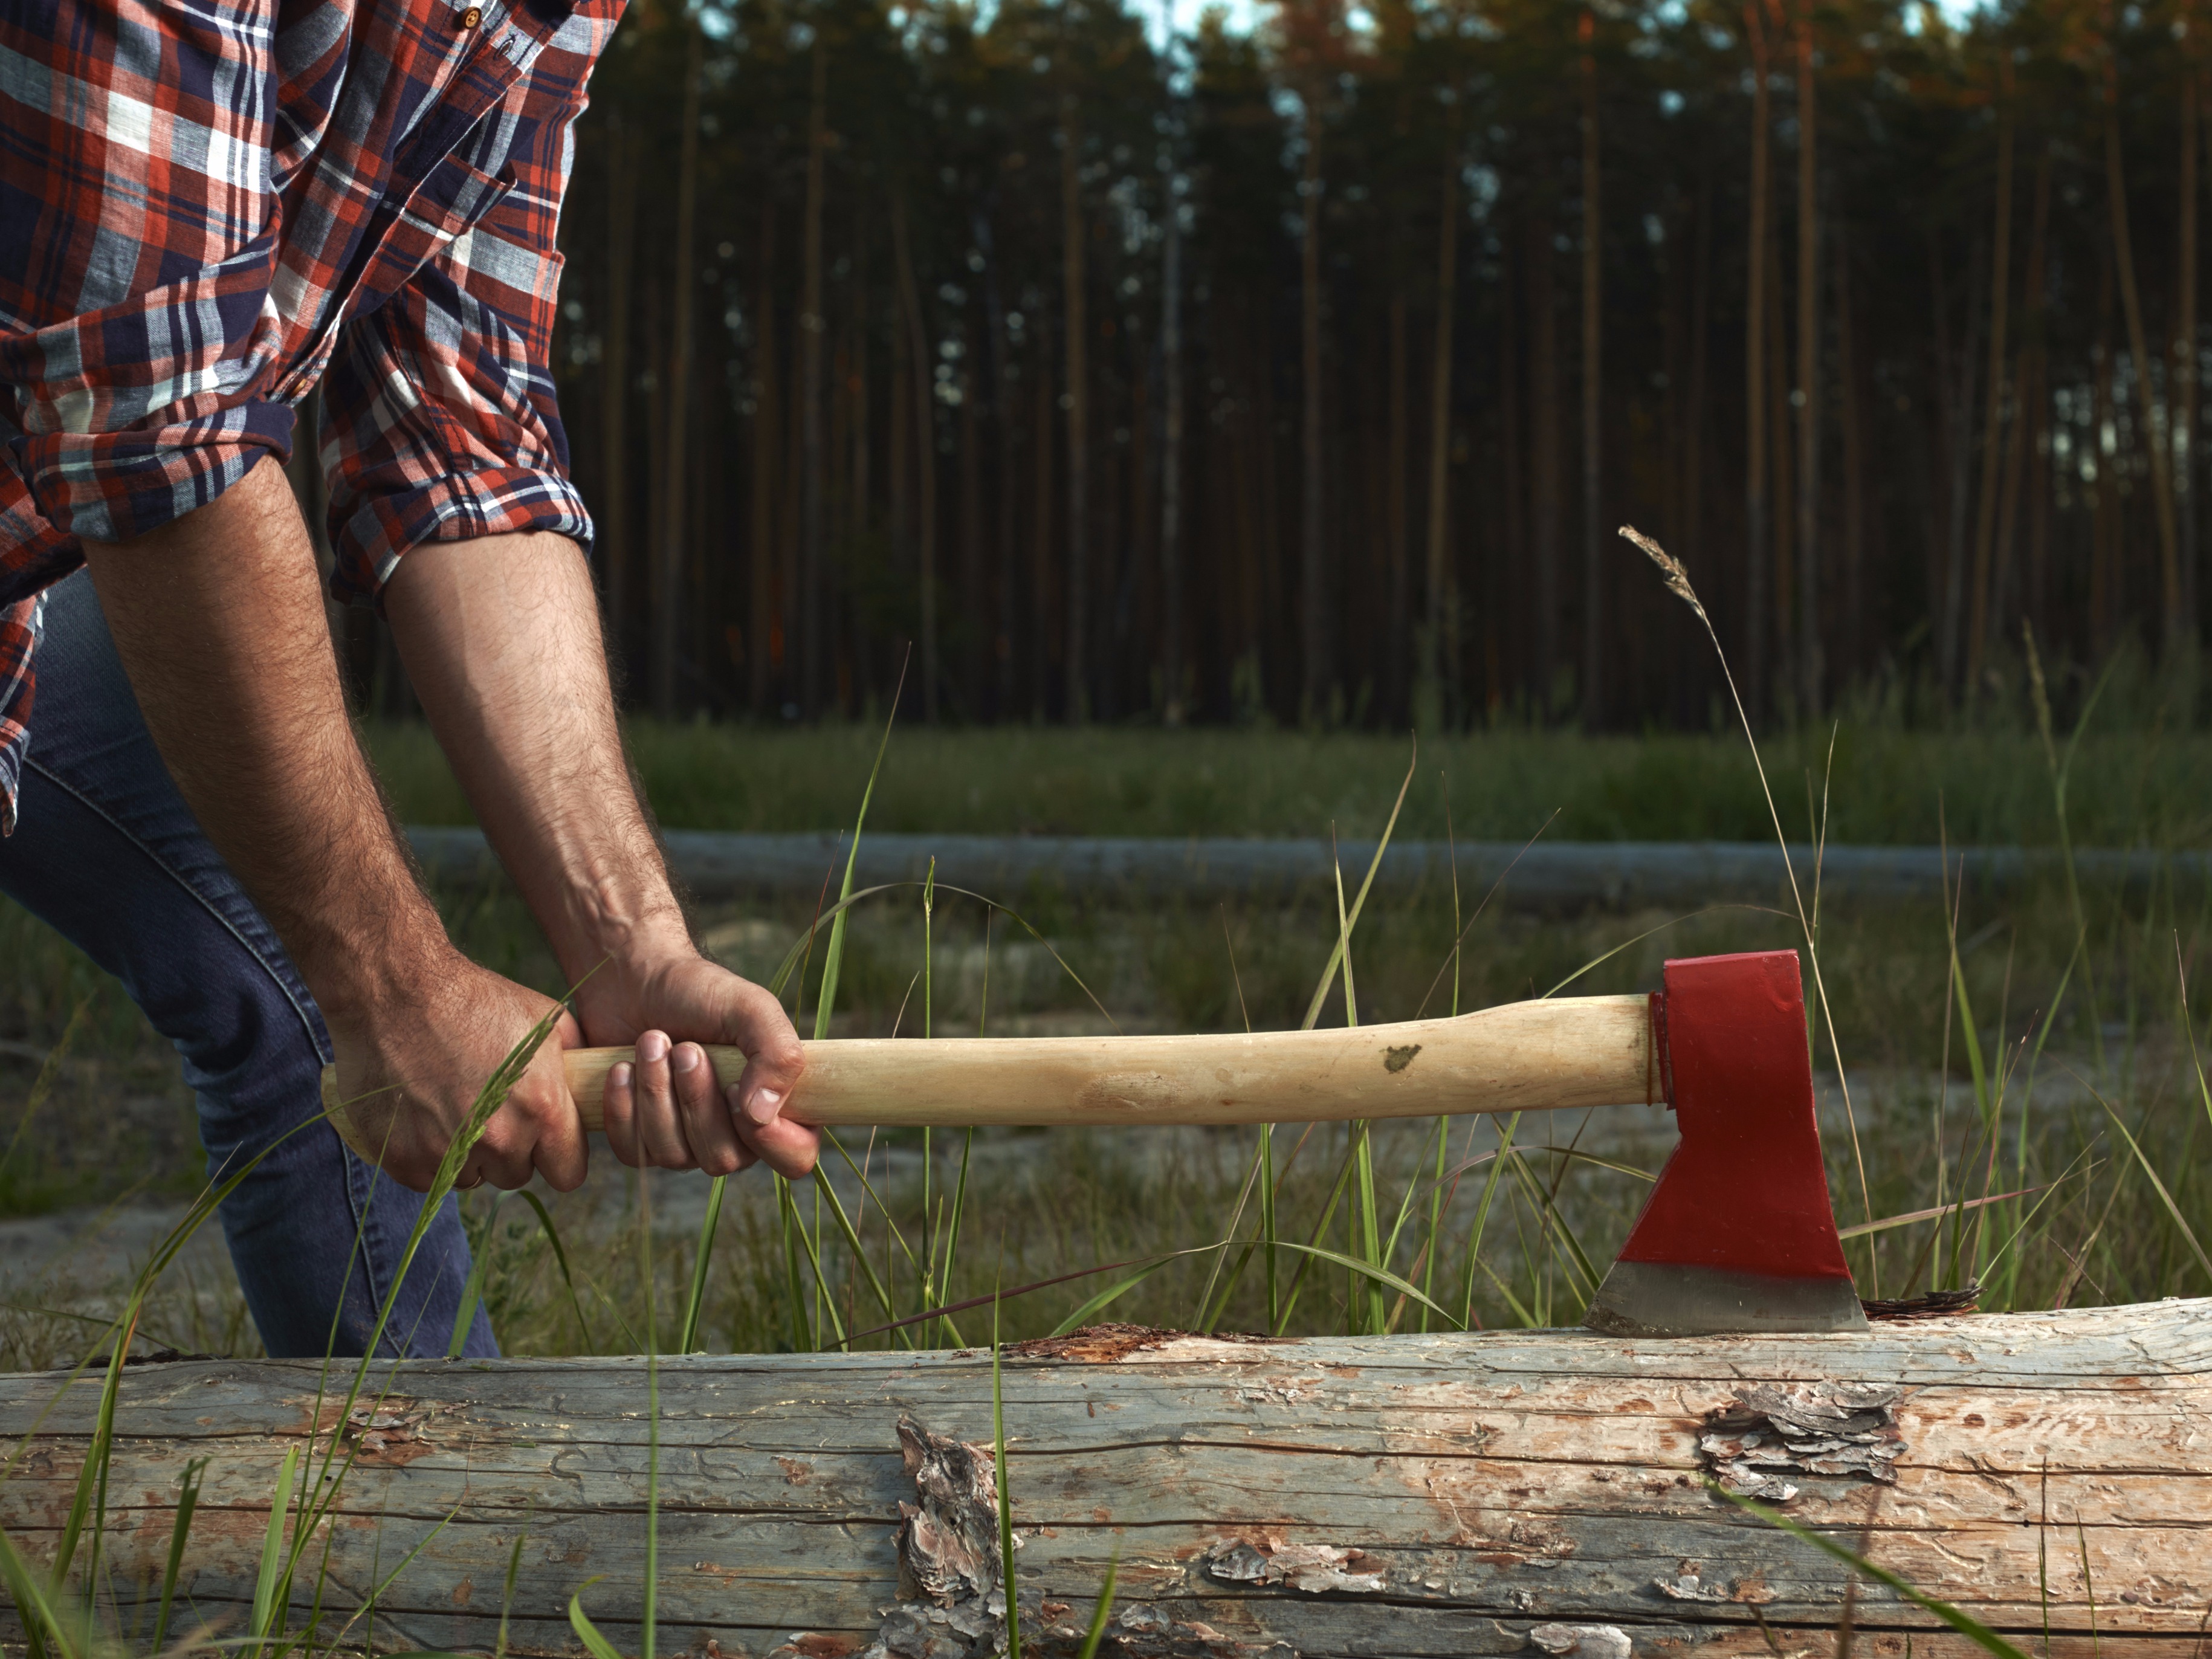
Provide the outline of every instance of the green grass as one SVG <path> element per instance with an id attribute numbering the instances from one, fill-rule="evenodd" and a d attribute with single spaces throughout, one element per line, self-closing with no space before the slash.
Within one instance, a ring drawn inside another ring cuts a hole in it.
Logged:
<path id="1" fill-rule="evenodd" d="M 902 729 L 888 752 L 868 817 L 876 831 L 1259 836 L 1375 834 L 1407 764 L 1402 736 L 1218 730 Z M 1551 839 L 1769 839 L 1772 829 L 1740 733 L 1589 738 L 1517 729 L 1422 742 L 1422 786 L 1407 800 L 1401 836 L 1444 838 L 1447 777 L 1454 830 L 1461 839 L 1522 841 L 1544 827 Z M 1880 720 L 1844 721 L 1836 738 L 1830 836 L 1836 842 L 1899 844 L 1978 842 L 2053 845 L 2056 828 L 2042 749 L 2030 721 L 1943 733 L 1911 731 Z M 669 827 L 739 830 L 813 830 L 848 826 L 881 729 L 861 725 L 802 729 L 635 721 L 628 730 L 637 767 L 657 815 Z M 2200 847 L 2212 836 L 2212 737 L 2146 726 L 2100 733 L 2079 756 L 2069 801 L 2076 846 Z M 467 804 L 422 726 L 373 726 L 363 732 L 401 818 L 429 825 L 471 823 Z M 1806 780 L 1822 772 L 1830 732 L 1823 729 L 1763 744 L 1785 828 L 1794 839 L 1809 834 Z"/>

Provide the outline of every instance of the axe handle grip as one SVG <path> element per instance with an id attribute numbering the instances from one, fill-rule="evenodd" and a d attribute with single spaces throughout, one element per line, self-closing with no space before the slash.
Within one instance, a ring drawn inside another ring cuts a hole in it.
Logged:
<path id="1" fill-rule="evenodd" d="M 840 1040 L 806 1042 L 806 1066 L 786 1115 L 811 1124 L 951 1127 L 1146 1124 L 1220 1125 L 1494 1113 L 1660 1101 L 1663 1097 L 1654 1061 L 1647 998 L 1634 995 L 1546 1000 L 1500 1006 L 1456 1018 L 1352 1028 L 1240 1034 L 993 1039 Z M 606 1073 L 633 1050 L 604 1047 L 566 1051 L 567 1079 L 587 1129 L 599 1129 Z M 745 1061 L 734 1047 L 706 1049 L 722 1082 L 735 1081 Z M 334 1072 L 325 1070 L 325 1101 L 337 1106 Z"/>

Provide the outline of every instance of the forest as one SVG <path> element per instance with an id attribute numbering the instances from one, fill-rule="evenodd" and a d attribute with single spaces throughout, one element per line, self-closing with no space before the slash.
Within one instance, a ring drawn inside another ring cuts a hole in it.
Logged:
<path id="1" fill-rule="evenodd" d="M 1929 722 L 2010 695 L 2029 665 L 2081 678 L 2119 657 L 2191 677 L 2203 619 L 2198 218 L 2208 30 L 2195 0 L 2013 0 L 1957 20 L 1911 0 L 1279 0 L 1243 30 L 1216 9 L 1188 31 L 1123 0 L 631 0 L 577 132 L 555 374 L 573 468 L 596 514 L 595 563 L 634 707 L 665 717 L 830 719 L 889 703 L 929 720 L 1470 726 L 1507 720 L 1623 730 L 1710 725 L 1725 693 L 1711 645 L 1617 528 L 1633 524 L 1685 562 L 1755 719 L 1781 724 L 1867 698 Z"/>

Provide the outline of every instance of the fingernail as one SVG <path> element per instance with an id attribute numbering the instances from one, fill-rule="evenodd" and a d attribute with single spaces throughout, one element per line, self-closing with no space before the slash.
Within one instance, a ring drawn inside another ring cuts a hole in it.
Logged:
<path id="1" fill-rule="evenodd" d="M 746 1109 L 748 1116 L 757 1125 L 765 1125 L 776 1119 L 784 1098 L 781 1091 L 771 1089 L 763 1089 L 757 1091 Z"/>
<path id="2" fill-rule="evenodd" d="M 650 1030 L 641 1035 L 636 1045 L 637 1058 L 642 1063 L 656 1063 L 667 1057 L 670 1047 L 668 1039 L 663 1032 Z"/>
<path id="3" fill-rule="evenodd" d="M 611 1087 L 626 1089 L 631 1087 L 634 1073 L 633 1066 L 627 1062 L 615 1064 L 609 1073 L 608 1083 Z"/>
<path id="4" fill-rule="evenodd" d="M 697 1066 L 702 1056 L 702 1050 L 695 1044 L 687 1043 L 679 1046 L 673 1051 L 672 1067 L 678 1073 L 687 1073 Z"/>

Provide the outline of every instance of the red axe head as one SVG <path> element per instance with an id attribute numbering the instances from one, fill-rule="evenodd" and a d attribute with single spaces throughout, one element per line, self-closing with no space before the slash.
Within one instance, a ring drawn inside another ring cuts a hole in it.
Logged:
<path id="1" fill-rule="evenodd" d="M 1797 954 L 1788 950 L 1668 962 L 1662 992 L 1652 994 L 1653 1033 L 1661 1081 L 1681 1137 L 1584 1320 L 1589 1327 L 1613 1334 L 1662 1335 L 1864 1329 L 1866 1321 L 1844 1260 L 1830 1202 L 1817 1126 Z"/>

